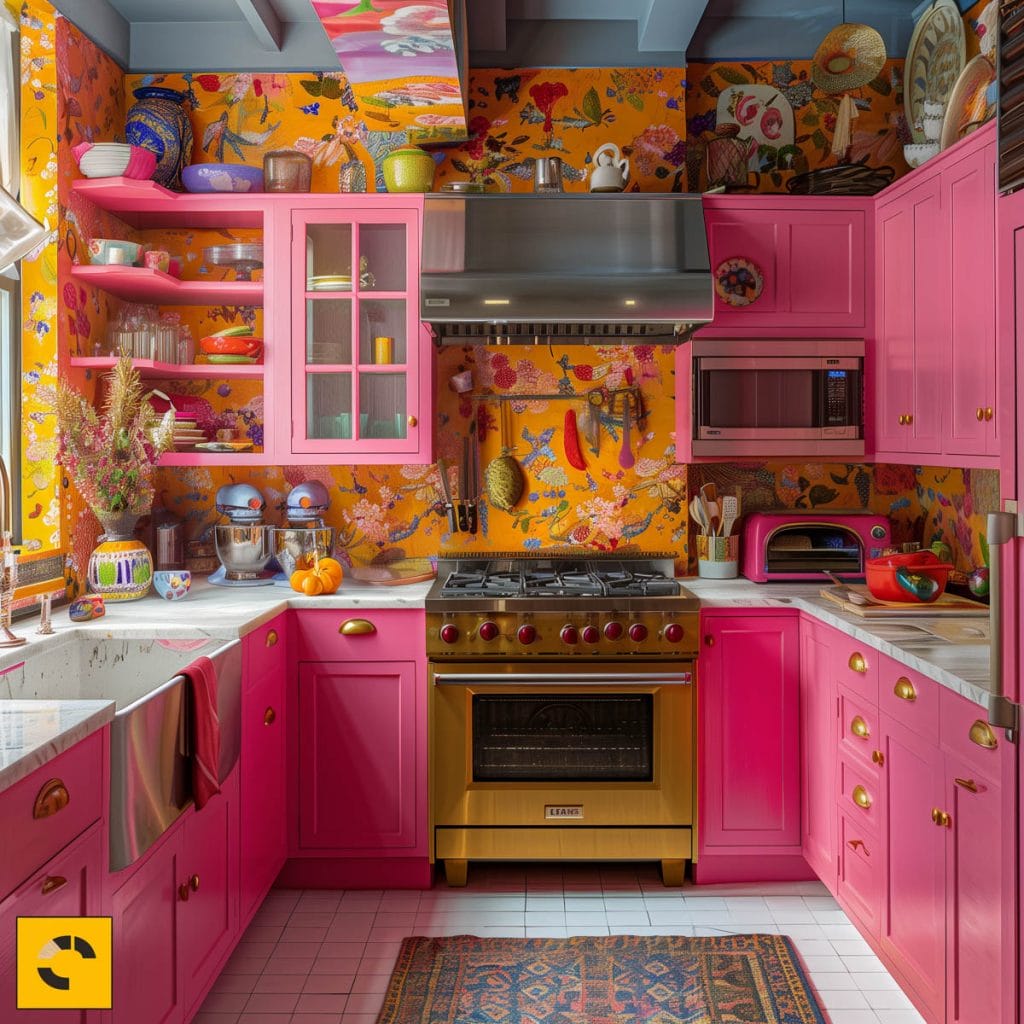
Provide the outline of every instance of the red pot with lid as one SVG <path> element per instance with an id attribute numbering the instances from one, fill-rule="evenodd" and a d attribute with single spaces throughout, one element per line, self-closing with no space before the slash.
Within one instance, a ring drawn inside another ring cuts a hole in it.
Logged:
<path id="1" fill-rule="evenodd" d="M 908 603 L 932 603 L 944 592 L 952 565 L 942 562 L 931 550 L 920 550 L 915 552 L 890 555 L 868 559 L 866 563 L 866 583 L 871 594 L 878 600 Z"/>

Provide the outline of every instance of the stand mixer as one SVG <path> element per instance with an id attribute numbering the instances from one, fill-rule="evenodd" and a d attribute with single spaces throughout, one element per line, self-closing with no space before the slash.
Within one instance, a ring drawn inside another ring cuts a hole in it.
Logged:
<path id="1" fill-rule="evenodd" d="M 261 493 L 250 484 L 231 484 L 222 486 L 217 492 L 215 506 L 218 513 L 227 517 L 228 523 L 219 523 L 214 526 L 214 538 L 217 555 L 223 565 L 208 578 L 210 583 L 228 587 L 269 585 L 273 583 L 272 574 L 265 569 L 272 556 L 272 527 L 263 524 L 262 519 L 266 503 Z"/>
<path id="2" fill-rule="evenodd" d="M 274 554 L 282 571 L 274 577 L 274 581 L 288 586 L 292 574 L 298 567 L 299 560 L 313 556 L 314 550 L 319 557 L 332 556 L 334 543 L 334 528 L 324 526 L 323 517 L 329 507 L 329 494 L 327 488 L 318 481 L 308 481 L 293 488 L 286 499 L 286 511 L 287 526 L 273 528 L 273 546 Z"/>

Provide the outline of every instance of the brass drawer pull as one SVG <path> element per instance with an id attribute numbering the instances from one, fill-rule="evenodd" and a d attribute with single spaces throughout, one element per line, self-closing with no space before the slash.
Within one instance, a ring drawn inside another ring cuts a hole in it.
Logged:
<path id="1" fill-rule="evenodd" d="M 184 902 L 188 902 L 190 895 L 190 890 L 187 882 L 178 886 L 178 896 L 180 901 Z"/>
<path id="2" fill-rule="evenodd" d="M 863 786 L 858 785 L 854 787 L 851 795 L 854 803 L 863 809 L 867 809 L 871 807 L 872 803 L 871 797 Z"/>
<path id="3" fill-rule="evenodd" d="M 976 410 L 976 418 L 979 422 L 983 421 L 985 417 L 985 413 L 983 407 L 978 407 Z"/>
<path id="4" fill-rule="evenodd" d="M 46 895 L 59 889 L 67 884 L 67 879 L 62 876 L 47 876 L 43 882 L 41 888 L 41 894 Z"/>
<path id="5" fill-rule="evenodd" d="M 277 631 L 272 629 L 267 632 L 265 640 L 265 645 L 269 648 L 274 646 L 278 643 L 279 637 Z"/>
<path id="6" fill-rule="evenodd" d="M 913 414 L 907 414 L 906 419 L 906 425 L 912 425 L 914 419 Z"/>
<path id="7" fill-rule="evenodd" d="M 937 808 L 933 808 L 931 814 L 932 821 L 938 826 L 948 828 L 952 826 L 952 820 L 949 814 Z"/>
<path id="8" fill-rule="evenodd" d="M 981 720 L 975 720 L 969 730 L 969 738 L 971 742 L 986 749 L 996 749 L 999 744 L 992 730 L 988 724 Z"/>
<path id="9" fill-rule="evenodd" d="M 193 893 L 198 892 L 200 884 L 200 878 L 198 874 L 194 874 L 190 876 L 189 883 L 189 887 Z"/>
<path id="10" fill-rule="evenodd" d="M 880 767 L 884 767 L 885 759 L 884 753 L 880 750 L 872 750 L 871 761 Z"/>
<path id="11" fill-rule="evenodd" d="M 867 670 L 867 663 L 862 653 L 855 652 L 850 655 L 848 662 L 848 667 L 854 672 L 861 674 L 866 674 Z"/>
<path id="12" fill-rule="evenodd" d="M 954 781 L 956 785 L 961 787 L 972 793 L 977 793 L 980 791 L 976 782 L 972 779 L 965 779 L 957 777 Z"/>
<path id="13" fill-rule="evenodd" d="M 985 407 L 985 421 L 991 421 L 994 416 L 994 412 L 992 407 Z"/>
<path id="14" fill-rule="evenodd" d="M 49 817 L 57 813 L 66 807 L 70 801 L 69 791 L 61 779 L 55 778 L 46 782 L 40 790 L 35 800 L 32 815 L 34 819 L 41 819 Z"/>
<path id="15" fill-rule="evenodd" d="M 916 700 L 917 694 L 916 689 L 911 681 L 905 677 L 900 677 L 895 683 L 893 692 L 896 697 L 905 701 L 912 702 Z"/>
<path id="16" fill-rule="evenodd" d="M 342 623 L 338 630 L 340 634 L 345 636 L 366 635 L 377 633 L 376 626 L 367 619 L 349 619 Z"/>
<path id="17" fill-rule="evenodd" d="M 858 839 L 847 840 L 847 844 L 851 849 L 856 850 L 862 848 L 865 856 L 870 856 L 869 852 L 866 847 L 863 841 Z"/>
<path id="18" fill-rule="evenodd" d="M 856 715 L 851 721 L 850 726 L 850 730 L 852 734 L 864 740 L 866 740 L 870 735 L 869 727 L 863 717 Z"/>
<path id="19" fill-rule="evenodd" d="M 276 721 L 276 713 L 273 707 L 268 706 L 265 711 L 263 719 L 264 726 L 270 726 Z"/>
<path id="20" fill-rule="evenodd" d="M 710 647 L 714 646 L 714 636 L 710 634 L 704 636 L 704 641 L 706 646 Z"/>

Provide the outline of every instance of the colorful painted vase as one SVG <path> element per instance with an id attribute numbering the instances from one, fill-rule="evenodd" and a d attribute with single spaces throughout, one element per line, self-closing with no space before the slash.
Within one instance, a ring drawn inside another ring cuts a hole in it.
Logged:
<path id="1" fill-rule="evenodd" d="M 389 153 L 382 161 L 382 168 L 385 182 L 388 192 L 429 192 L 433 185 L 435 166 L 433 158 L 430 154 L 416 146 L 405 146 Z"/>
<path id="2" fill-rule="evenodd" d="M 147 548 L 132 535 L 137 517 L 127 513 L 117 516 L 99 516 L 103 530 L 102 541 L 91 553 L 87 569 L 87 581 L 91 591 L 102 596 L 107 602 L 136 600 L 145 596 L 150 590 L 153 574 L 153 559 Z"/>
<path id="3" fill-rule="evenodd" d="M 188 113 L 184 107 L 185 93 L 172 89 L 150 86 L 135 89 L 133 94 L 137 101 L 128 111 L 126 121 L 126 141 L 151 151 L 157 156 L 157 166 L 152 176 L 153 180 L 176 191 L 182 191 L 181 170 L 190 163 L 193 141 L 193 133 Z"/>

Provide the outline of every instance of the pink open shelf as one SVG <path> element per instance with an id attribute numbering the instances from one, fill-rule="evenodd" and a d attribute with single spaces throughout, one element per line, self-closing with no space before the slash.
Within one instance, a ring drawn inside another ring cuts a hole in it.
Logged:
<path id="1" fill-rule="evenodd" d="M 142 379 L 166 379 L 170 378 L 193 379 L 220 379 L 224 378 L 247 379 L 262 379 L 264 372 L 264 364 L 170 364 L 148 359 L 134 359 L 133 364 Z M 89 357 L 72 356 L 70 362 L 70 366 L 101 371 L 111 369 L 118 360 L 111 356 Z"/>
<path id="2" fill-rule="evenodd" d="M 243 281 L 209 281 L 181 280 L 161 271 L 147 268 L 112 265 L 83 265 L 73 267 L 71 273 L 76 280 L 102 289 L 115 296 L 133 302 L 186 305 L 263 305 L 263 282 Z"/>
<path id="3" fill-rule="evenodd" d="M 117 176 L 113 178 L 79 179 L 73 182 L 72 189 L 103 209 L 116 214 L 123 222 L 136 227 L 262 227 L 267 193 L 212 193 L 194 194 L 173 192 L 151 181 L 138 181 Z"/>

